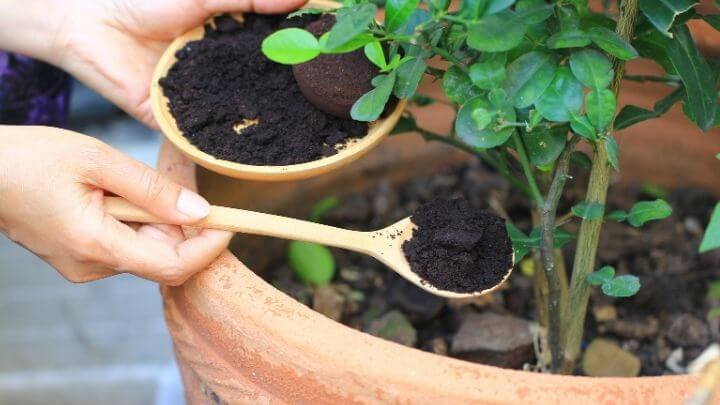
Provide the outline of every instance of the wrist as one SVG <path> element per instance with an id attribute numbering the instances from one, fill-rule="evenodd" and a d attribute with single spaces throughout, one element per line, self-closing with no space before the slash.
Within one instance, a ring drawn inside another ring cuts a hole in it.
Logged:
<path id="1" fill-rule="evenodd" d="M 46 0 L 1 0 L 0 5 L 0 50 L 8 51 L 25 55 L 53 64 L 59 64 L 62 51 L 58 45 L 59 41 L 58 37 L 64 16 L 64 12 L 68 5 Z"/>

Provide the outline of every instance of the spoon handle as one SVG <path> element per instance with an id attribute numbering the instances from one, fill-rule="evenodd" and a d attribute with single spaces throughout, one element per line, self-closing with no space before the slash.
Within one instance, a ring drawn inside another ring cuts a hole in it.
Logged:
<path id="1" fill-rule="evenodd" d="M 307 221 L 274 215 L 239 209 L 216 206 L 212 206 L 210 213 L 207 217 L 192 226 L 249 234 L 312 242 L 330 246 L 342 248 L 369 254 L 373 252 L 370 233 L 347 230 Z M 118 220 L 127 222 L 150 223 L 167 223 L 162 220 L 122 198 L 114 197 L 106 197 L 103 202 L 106 212 Z"/>

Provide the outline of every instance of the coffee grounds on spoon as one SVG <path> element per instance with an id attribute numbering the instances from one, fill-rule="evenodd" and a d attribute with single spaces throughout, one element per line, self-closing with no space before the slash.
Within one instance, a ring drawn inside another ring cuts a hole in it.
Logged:
<path id="1" fill-rule="evenodd" d="M 303 96 L 295 80 L 290 66 L 275 63 L 266 58 L 261 51 L 261 42 L 277 29 L 306 26 L 314 17 L 288 19 L 284 16 L 262 16 L 248 14 L 242 24 L 227 15 L 216 19 L 216 29 L 206 25 L 204 39 L 190 42 L 177 52 L 177 61 L 160 83 L 169 101 L 169 108 L 183 134 L 194 145 L 203 151 L 220 159 L 251 165 L 290 165 L 312 161 L 335 154 L 349 140 L 365 136 L 368 129 L 367 123 L 338 118 L 320 111 Z M 252 123 L 256 123 L 236 132 L 237 124 Z"/>
<path id="2" fill-rule="evenodd" d="M 503 219 L 491 213 L 473 208 L 467 200 L 461 199 L 452 200 L 444 199 L 437 199 L 420 207 L 411 217 L 412 222 L 417 226 L 411 239 L 403 243 L 402 248 L 412 270 L 428 283 L 441 290 L 463 293 L 471 293 L 494 287 L 504 278 L 512 267 L 513 250 Z"/>

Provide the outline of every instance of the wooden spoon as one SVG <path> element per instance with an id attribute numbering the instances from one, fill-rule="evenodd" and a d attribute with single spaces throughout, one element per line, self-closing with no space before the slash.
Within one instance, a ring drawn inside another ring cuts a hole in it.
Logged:
<path id="1" fill-rule="evenodd" d="M 235 232 L 311 242 L 350 250 L 372 256 L 415 285 L 435 295 L 450 298 L 464 298 L 488 294 L 500 287 L 511 274 L 511 267 L 505 276 L 495 287 L 472 293 L 460 293 L 438 289 L 422 279 L 411 270 L 402 250 L 402 243 L 411 238 L 415 226 L 409 217 L 378 231 L 366 232 L 347 230 L 316 223 L 280 216 L 232 208 L 213 206 L 208 217 L 198 222 L 194 226 Z M 105 211 L 120 221 L 146 223 L 163 223 L 163 221 L 142 209 L 121 198 L 109 197 L 105 199 Z"/>
<path id="2" fill-rule="evenodd" d="M 243 164 L 217 158 L 201 150 L 191 143 L 182 133 L 168 107 L 168 100 L 165 96 L 159 82 L 176 62 L 176 53 L 189 42 L 203 38 L 205 26 L 201 25 L 175 39 L 164 52 L 156 66 L 151 83 L 150 94 L 153 115 L 165 137 L 194 162 L 212 171 L 235 178 L 265 181 L 284 181 L 308 178 L 328 172 L 353 162 L 377 146 L 393 129 L 401 117 L 406 105 L 406 100 L 400 100 L 390 114 L 370 124 L 366 135 L 341 147 L 335 155 L 304 163 L 281 166 L 263 166 Z M 342 5 L 332 1 L 320 0 L 311 0 L 302 8 L 333 9 Z M 234 14 L 235 18 L 241 19 L 242 15 Z M 211 19 L 208 23 L 213 24 Z"/>

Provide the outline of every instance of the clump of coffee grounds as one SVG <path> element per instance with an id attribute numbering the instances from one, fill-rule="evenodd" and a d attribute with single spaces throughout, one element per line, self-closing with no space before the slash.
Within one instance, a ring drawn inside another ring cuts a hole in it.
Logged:
<path id="1" fill-rule="evenodd" d="M 512 267 L 512 248 L 503 219 L 491 213 L 473 208 L 466 199 L 436 199 L 420 207 L 411 217 L 413 223 L 417 225 L 412 238 L 403 244 L 402 248 L 413 272 L 438 289 L 463 293 L 468 293 L 485 290 L 498 284 Z"/>
<path id="2" fill-rule="evenodd" d="M 302 94 L 293 76 L 291 67 L 275 63 L 266 58 L 260 50 L 263 39 L 278 29 L 306 26 L 313 17 L 287 19 L 283 16 L 261 16 L 249 14 L 242 24 L 229 16 L 218 17 L 214 28 L 208 25 L 203 39 L 190 42 L 177 53 L 177 61 L 160 83 L 169 101 L 169 108 L 184 136 L 199 149 L 220 159 L 251 165 L 290 165 L 312 161 L 338 153 L 337 149 L 351 139 L 365 136 L 368 128 L 366 123 L 336 118 L 317 109 Z M 251 123 L 257 119 L 257 124 L 245 127 L 238 133 L 235 129 L 238 125 Z"/>

